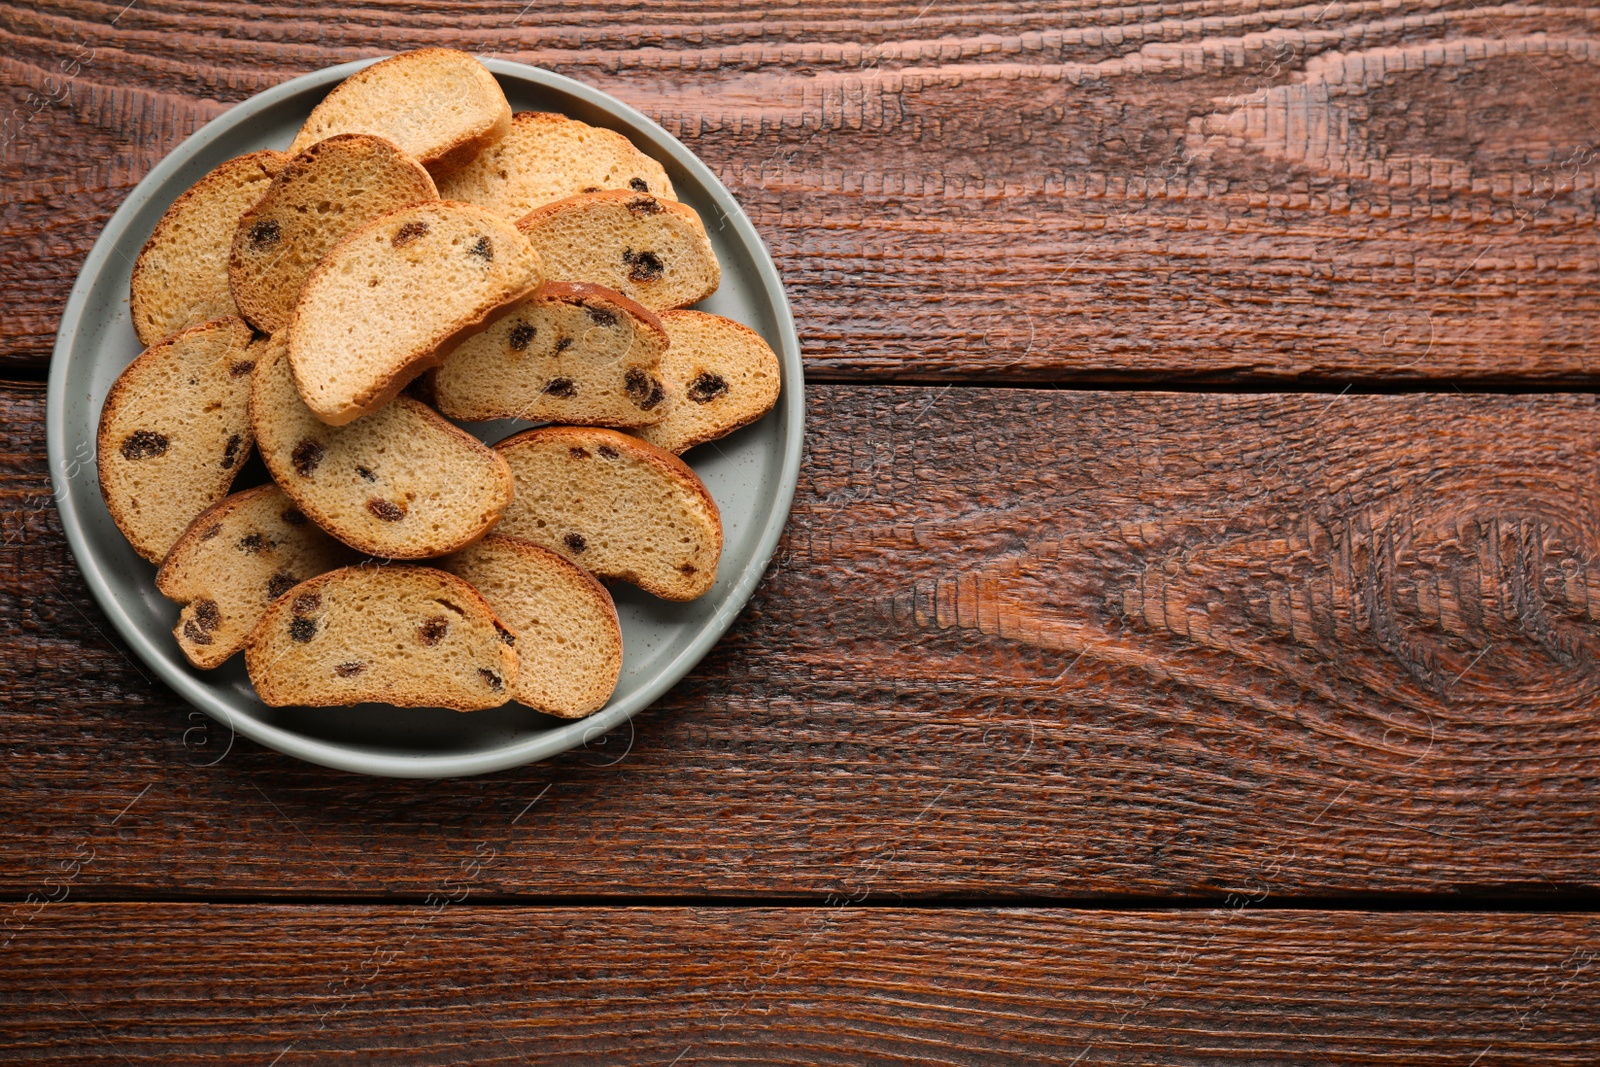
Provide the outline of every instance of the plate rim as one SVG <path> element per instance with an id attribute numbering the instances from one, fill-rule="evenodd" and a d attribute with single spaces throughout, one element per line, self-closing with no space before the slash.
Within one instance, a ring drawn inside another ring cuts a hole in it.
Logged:
<path id="1" fill-rule="evenodd" d="M 804 384 L 799 342 L 788 297 L 769 250 L 736 199 L 693 151 L 642 112 L 589 85 L 542 68 L 507 60 L 478 57 L 492 73 L 574 96 L 641 131 L 659 153 L 665 153 L 700 182 L 754 258 L 757 274 L 777 320 L 782 389 L 778 403 L 786 419 L 779 472 L 756 548 L 721 606 L 678 655 L 658 669 L 651 681 L 625 700 L 526 740 L 481 752 L 432 755 L 407 755 L 349 751 L 345 746 L 251 719 L 239 719 L 206 682 L 157 648 L 153 637 L 133 619 L 114 595 L 84 533 L 83 521 L 69 491 L 65 414 L 69 357 L 82 330 L 90 288 L 114 251 L 113 233 L 120 233 L 153 192 L 217 138 L 259 112 L 297 94 L 339 81 L 393 53 L 385 53 L 295 76 L 250 97 L 206 123 L 167 154 L 124 198 L 89 251 L 70 291 L 56 334 L 46 394 L 46 442 L 53 498 L 70 551 L 95 600 L 136 655 L 185 701 L 230 729 L 272 750 L 318 765 L 354 773 L 397 778 L 446 778 L 485 774 L 529 764 L 584 745 L 651 706 L 705 657 L 744 608 L 768 567 L 790 517 L 804 441 Z"/>

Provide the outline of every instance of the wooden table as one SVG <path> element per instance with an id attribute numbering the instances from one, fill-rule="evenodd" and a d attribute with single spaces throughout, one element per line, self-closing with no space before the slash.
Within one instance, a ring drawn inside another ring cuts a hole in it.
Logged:
<path id="1" fill-rule="evenodd" d="M 1600 372 L 1594 352 L 1600 316 L 1600 8 L 1463 0 L 843 3 L 255 4 L 209 0 L 8 0 L 0 5 L 0 83 L 13 120 L 0 156 L 0 385 L 5 759 L 0 775 L 0 1061 L 63 1064 L 824 1063 L 1591 1064 L 1600 1059 L 1600 676 Z M 686 682 L 632 724 L 560 759 L 483 779 L 380 781 L 321 770 L 231 738 L 154 681 L 109 628 L 66 550 L 46 477 L 42 382 L 70 281 L 110 213 L 154 163 L 211 116 L 286 77 L 347 60 L 428 43 L 546 66 L 598 86 L 653 115 L 723 177 L 771 246 L 794 303 L 808 365 L 809 451 L 780 556 L 730 634 Z"/>

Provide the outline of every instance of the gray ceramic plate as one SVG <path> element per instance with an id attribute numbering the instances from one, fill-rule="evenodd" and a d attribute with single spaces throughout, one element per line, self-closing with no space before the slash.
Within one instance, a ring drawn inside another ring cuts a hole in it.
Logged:
<path id="1" fill-rule="evenodd" d="M 538 760 L 591 741 L 656 700 L 694 666 L 726 630 L 764 572 L 787 519 L 802 450 L 803 398 L 798 340 L 782 285 L 768 252 L 740 207 L 707 167 L 674 138 L 639 112 L 579 82 L 521 64 L 488 60 L 515 110 L 551 110 L 618 131 L 665 165 L 680 198 L 701 213 L 723 267 L 722 287 L 700 308 L 736 319 L 761 332 L 782 359 L 783 390 L 776 409 L 750 427 L 684 456 L 710 489 L 721 511 L 726 540 L 718 580 L 711 592 L 692 604 L 669 604 L 621 585 L 614 589 L 626 653 L 619 685 L 607 708 L 576 723 L 545 716 L 517 705 L 472 714 L 371 705 L 348 709 L 268 709 L 255 698 L 238 657 L 214 673 L 190 669 L 171 635 L 177 608 L 154 591 L 154 568 L 135 554 L 114 525 L 99 495 L 93 449 L 100 405 L 119 372 L 139 353 L 127 306 L 132 262 L 163 212 L 183 191 L 223 160 L 252 151 L 286 147 L 310 110 L 333 86 L 372 60 L 338 66 L 288 81 L 248 100 L 199 130 L 153 169 L 115 213 L 85 262 L 68 301 L 54 351 L 47 405 L 47 440 L 55 495 L 68 541 L 95 596 L 132 649 L 184 698 L 233 730 L 277 750 L 318 764 L 372 774 L 426 778 L 478 774 Z M 501 423 L 472 427 L 492 442 L 521 424 Z"/>

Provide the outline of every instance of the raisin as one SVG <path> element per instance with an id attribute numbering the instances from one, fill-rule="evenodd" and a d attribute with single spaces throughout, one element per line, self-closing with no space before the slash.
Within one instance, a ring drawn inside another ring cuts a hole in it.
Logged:
<path id="1" fill-rule="evenodd" d="M 224 469 L 230 469 L 240 460 L 240 447 L 242 443 L 242 437 L 238 434 L 233 434 L 226 440 L 223 458 L 221 464 Z"/>
<path id="2" fill-rule="evenodd" d="M 292 575 L 284 573 L 278 573 L 271 576 L 267 584 L 268 596 L 270 600 L 275 600 L 286 593 L 298 583 L 298 579 Z"/>
<path id="3" fill-rule="evenodd" d="M 514 351 L 524 351 L 536 335 L 536 328 L 528 323 L 520 320 L 511 330 L 509 336 L 509 346 Z"/>
<path id="4" fill-rule="evenodd" d="M 318 628 L 315 620 L 298 615 L 291 620 L 289 627 L 289 636 L 298 643 L 307 643 L 315 637 Z"/>
<path id="5" fill-rule="evenodd" d="M 358 675 L 364 671 L 366 666 L 364 663 L 356 661 L 345 662 L 334 666 L 334 673 L 341 678 L 349 678 Z"/>
<path id="6" fill-rule="evenodd" d="M 315 441 L 304 437 L 294 448 L 291 455 L 291 462 L 296 473 L 302 477 L 309 477 L 315 470 L 325 456 L 325 452 L 322 446 Z"/>
<path id="7" fill-rule="evenodd" d="M 206 599 L 198 599 L 192 604 L 194 612 L 193 619 L 194 623 L 207 632 L 217 629 L 221 624 L 222 620 L 220 610 L 214 600 Z"/>
<path id="8" fill-rule="evenodd" d="M 600 445 L 597 449 L 598 454 L 603 458 L 612 459 L 618 458 L 620 454 L 618 450 L 612 446 L 608 445 Z"/>
<path id="9" fill-rule="evenodd" d="M 631 268 L 628 277 L 635 282 L 643 283 L 657 281 L 664 275 L 664 264 L 657 255 L 649 251 L 635 253 L 630 250 L 624 250 L 623 259 Z"/>
<path id="10" fill-rule="evenodd" d="M 197 626 L 193 619 L 185 622 L 183 629 L 184 635 L 193 643 L 197 645 L 209 645 L 213 640 L 209 633 Z"/>
<path id="11" fill-rule="evenodd" d="M 247 234 L 247 238 L 251 252 L 261 252 L 271 248 L 277 244 L 281 238 L 281 228 L 279 223 L 272 219 L 264 219 L 256 222 L 251 226 Z"/>
<path id="12" fill-rule="evenodd" d="M 575 396 L 577 391 L 575 384 L 571 378 L 559 377 L 550 380 L 548 384 L 544 387 L 543 392 L 558 398 L 565 399 Z"/>
<path id="13" fill-rule="evenodd" d="M 271 548 L 272 544 L 265 536 L 258 532 L 253 532 L 240 539 L 237 544 L 240 550 L 253 554 L 258 554 Z"/>
<path id="14" fill-rule="evenodd" d="M 630 213 L 636 216 L 645 216 L 661 213 L 665 211 L 661 204 L 653 197 L 646 195 L 629 200 L 625 206 Z"/>
<path id="15" fill-rule="evenodd" d="M 632 177 L 628 184 L 630 189 L 637 192 L 644 193 L 649 193 L 649 188 L 647 183 L 644 179 L 637 177 Z"/>
<path id="16" fill-rule="evenodd" d="M 585 309 L 590 319 L 595 325 L 603 327 L 614 327 L 617 323 L 617 315 L 609 309 L 589 306 L 585 305 Z"/>
<path id="17" fill-rule="evenodd" d="M 302 526 L 308 521 L 303 512 L 296 508 L 291 507 L 281 512 L 281 518 L 286 524 L 296 527 Z"/>
<path id="18" fill-rule="evenodd" d="M 508 630 L 497 622 L 495 628 L 500 640 L 509 647 L 514 647 L 516 642 L 515 636 Z"/>
<path id="19" fill-rule="evenodd" d="M 445 636 L 448 630 L 449 624 L 448 620 L 442 616 L 433 616 L 421 625 L 419 632 L 419 636 L 422 643 L 427 646 L 437 645 Z"/>
<path id="20" fill-rule="evenodd" d="M 660 381 L 640 368 L 631 368 L 626 372 L 624 381 L 625 391 L 632 401 L 642 410 L 651 410 L 665 399 L 664 389 Z"/>
<path id="21" fill-rule="evenodd" d="M 493 261 L 494 256 L 492 244 L 488 236 L 480 236 L 467 250 L 467 254 L 487 262 Z"/>
<path id="22" fill-rule="evenodd" d="M 690 564 L 686 563 L 679 566 L 679 571 L 687 576 L 691 576 L 697 573 L 697 568 Z"/>
<path id="23" fill-rule="evenodd" d="M 573 338 L 569 337 L 563 337 L 558 339 L 555 345 L 554 351 L 558 354 L 564 351 L 573 344 Z"/>
<path id="24" fill-rule="evenodd" d="M 566 534 L 563 540 L 567 548 L 575 554 L 585 552 L 587 545 L 586 538 L 578 533 L 575 532 Z"/>
<path id="25" fill-rule="evenodd" d="M 380 520 L 388 522 L 397 522 L 404 518 L 405 510 L 400 506 L 390 501 L 376 497 L 372 497 L 366 503 L 366 507 L 369 512 Z"/>
<path id="26" fill-rule="evenodd" d="M 219 522 L 210 526 L 203 531 L 200 537 L 201 541 L 209 540 L 220 534 L 222 526 Z"/>
<path id="27" fill-rule="evenodd" d="M 229 365 L 229 371 L 230 377 L 236 378 L 244 376 L 253 372 L 255 365 L 254 361 L 243 360 Z"/>
<path id="28" fill-rule="evenodd" d="M 587 194 L 601 191 L 598 186 L 590 186 L 582 188 L 580 192 Z"/>
<path id="29" fill-rule="evenodd" d="M 363 479 L 370 483 L 377 481 L 377 476 L 368 468 L 362 465 L 357 465 L 355 469 L 357 474 Z"/>
<path id="30" fill-rule="evenodd" d="M 164 434 L 146 430 L 138 430 L 128 436 L 123 442 L 120 450 L 124 458 L 131 461 L 142 460 L 161 456 L 168 450 L 169 440 Z"/>
<path id="31" fill-rule="evenodd" d="M 427 223 L 419 220 L 415 220 L 403 224 L 395 233 L 391 239 L 391 247 L 400 248 L 425 235 L 430 231 Z"/>
<path id="32" fill-rule="evenodd" d="M 706 404 L 726 394 L 729 390 L 726 380 L 719 375 L 703 372 L 690 383 L 687 392 L 688 398 L 697 403 Z"/>
<path id="33" fill-rule="evenodd" d="M 479 668 L 479 674 L 494 692 L 501 692 L 504 688 L 504 683 L 502 678 L 494 672 L 485 668 Z"/>
<path id="34" fill-rule="evenodd" d="M 317 610 L 321 605 L 321 597 L 319 593 L 313 592 L 307 592 L 297 595 L 292 604 L 292 611 L 297 615 L 304 615 Z"/>
<path id="35" fill-rule="evenodd" d="M 569 448 L 569 453 L 573 458 L 586 459 L 590 457 L 588 451 L 581 447 L 573 446 Z"/>

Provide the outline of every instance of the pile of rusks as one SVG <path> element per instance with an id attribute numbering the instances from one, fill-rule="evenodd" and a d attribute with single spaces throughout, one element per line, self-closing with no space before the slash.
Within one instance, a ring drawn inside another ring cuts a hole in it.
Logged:
<path id="1" fill-rule="evenodd" d="M 618 134 L 548 112 L 513 113 L 491 73 L 466 53 L 431 48 L 392 57 L 348 78 L 318 105 L 286 152 L 262 151 L 220 164 L 170 207 L 139 256 L 132 275 L 132 322 L 145 349 L 109 391 L 98 428 L 99 481 L 110 512 L 137 552 L 158 565 L 157 588 L 183 606 L 174 636 L 194 666 L 213 669 L 242 648 L 251 680 L 264 703 L 333 706 L 369 702 L 475 710 L 515 701 L 556 716 L 581 717 L 605 705 L 618 679 L 623 651 L 615 606 L 598 578 L 625 581 L 666 600 L 691 601 L 713 586 L 723 539 L 717 504 L 679 454 L 761 417 L 779 395 L 779 362 L 760 337 L 739 323 L 686 308 L 715 291 L 721 272 L 700 217 L 676 198 L 664 168 Z M 544 424 L 488 446 L 448 420 L 519 419 Z M 259 451 L 272 483 L 228 495 L 252 447 Z"/>

